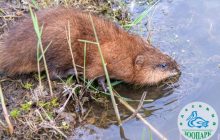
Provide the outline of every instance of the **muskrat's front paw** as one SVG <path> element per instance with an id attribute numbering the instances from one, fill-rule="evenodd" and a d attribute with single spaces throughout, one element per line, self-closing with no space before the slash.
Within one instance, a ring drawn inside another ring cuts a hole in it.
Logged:
<path id="1" fill-rule="evenodd" d="M 76 73 L 74 69 L 72 68 L 70 69 L 69 69 L 63 72 L 61 77 L 66 78 L 69 76 L 75 76 Z"/>
<path id="2" fill-rule="evenodd" d="M 65 79 L 69 76 L 74 76 L 75 75 L 75 71 L 72 67 L 71 69 L 65 70 L 60 70 L 54 69 L 56 70 L 51 70 L 49 71 L 50 79 L 53 81 L 63 79 Z"/>
<path id="3" fill-rule="evenodd" d="M 108 90 L 105 80 L 106 80 L 104 76 L 98 78 L 98 83 L 102 88 L 104 91 L 105 92 L 109 91 Z"/>

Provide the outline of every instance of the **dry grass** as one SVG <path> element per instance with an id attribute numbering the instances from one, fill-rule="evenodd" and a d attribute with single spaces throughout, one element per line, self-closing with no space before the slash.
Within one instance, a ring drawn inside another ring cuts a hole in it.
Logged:
<path id="1" fill-rule="evenodd" d="M 10 135 L 12 135 L 14 130 L 13 125 L 12 126 L 11 122 L 9 118 L 9 115 L 5 104 L 4 97 L 2 92 L 2 88 L 0 84 L 0 95 L 1 103 L 3 111 L 4 117 L 6 121 L 7 125 Z M 4 128 L 6 126 L 4 124 L 1 120 L 1 124 L 3 125 Z"/>

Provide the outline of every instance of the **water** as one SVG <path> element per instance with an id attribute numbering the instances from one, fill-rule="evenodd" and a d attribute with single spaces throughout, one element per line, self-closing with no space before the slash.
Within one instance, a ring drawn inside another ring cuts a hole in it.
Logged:
<path id="1" fill-rule="evenodd" d="M 154 126 L 169 139 L 172 140 L 185 139 L 180 136 L 177 124 L 177 117 L 182 107 L 191 102 L 195 101 L 199 101 L 207 103 L 213 107 L 220 117 L 220 104 L 219 100 L 220 96 L 220 39 L 220 4 L 219 0 L 213 0 L 209 1 L 201 0 L 194 1 L 190 0 L 161 0 L 150 13 L 150 19 L 151 38 L 152 44 L 176 59 L 181 66 L 182 75 L 177 83 L 172 87 L 168 86 L 156 87 L 147 87 L 143 89 L 132 89 L 125 86 L 119 86 L 117 89 L 122 95 L 133 99 L 140 99 L 143 91 L 148 91 L 148 98 L 156 100 L 151 103 L 145 103 L 143 108 L 140 112 Z M 87 125 L 77 128 L 75 132 L 75 139 L 99 139 L 112 140 L 121 139 L 120 130 L 116 125 L 112 124 L 104 128 L 97 127 L 94 125 Z M 141 139 L 143 134 L 148 135 L 148 131 L 141 121 L 133 119 L 123 125 L 125 137 L 131 140 Z M 134 18 L 149 7 L 145 0 L 133 2 L 128 0 L 126 2 Z M 136 32 L 146 38 L 148 33 L 146 26 L 147 20 L 145 20 L 131 31 Z M 218 128 L 217 132 L 211 139 L 216 140 L 220 137 L 220 128 Z M 153 140 L 159 139 L 153 135 Z"/>

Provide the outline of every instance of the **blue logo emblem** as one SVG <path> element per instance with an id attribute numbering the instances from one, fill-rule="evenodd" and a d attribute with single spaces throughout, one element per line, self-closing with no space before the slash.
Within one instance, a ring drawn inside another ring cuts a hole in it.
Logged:
<path id="1" fill-rule="evenodd" d="M 188 124 L 189 127 L 193 127 L 202 128 L 202 127 L 206 128 L 208 125 L 209 121 L 206 120 L 201 117 L 200 118 L 197 114 L 197 111 L 193 111 L 189 117 L 187 118 Z"/>
<path id="2" fill-rule="evenodd" d="M 209 105 L 205 103 L 201 102 L 194 102 L 187 104 L 180 112 L 178 118 L 178 126 L 181 134 L 188 140 L 207 140 L 211 138 L 215 133 L 218 127 L 218 118 L 217 114 L 213 108 Z"/>

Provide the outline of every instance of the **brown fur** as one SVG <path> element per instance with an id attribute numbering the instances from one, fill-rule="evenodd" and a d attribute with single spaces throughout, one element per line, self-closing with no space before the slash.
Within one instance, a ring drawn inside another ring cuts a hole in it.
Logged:
<path id="1" fill-rule="evenodd" d="M 108 21 L 96 16 L 92 16 L 94 22 L 98 37 L 105 60 L 107 64 L 107 68 L 111 77 L 122 80 L 129 83 L 142 84 L 147 84 L 156 83 L 164 79 L 169 77 L 173 70 L 178 71 L 177 64 L 168 56 L 162 53 L 145 42 L 140 37 L 128 33 L 111 22 Z M 52 40 L 52 42 L 45 55 L 50 73 L 55 72 L 63 72 L 72 69 L 72 62 L 70 53 L 67 42 L 66 33 L 66 28 L 69 20 L 71 32 L 72 48 L 75 61 L 77 65 L 83 66 L 83 53 L 84 43 L 77 41 L 80 39 L 95 41 L 94 34 L 89 16 L 89 14 L 73 9 L 56 8 L 39 11 L 37 15 L 39 21 L 39 25 L 43 27 L 42 43 L 45 48 Z M 6 72 L 10 75 L 34 72 L 37 71 L 36 53 L 37 39 L 30 16 L 14 26 L 3 40 L 3 44 L 0 48 L 0 69 Z M 90 79 L 96 78 L 104 75 L 103 68 L 98 50 L 96 45 L 87 44 L 86 73 L 87 78 Z M 155 68 L 158 64 L 165 63 L 169 64 L 169 69 L 164 71 Z"/>

